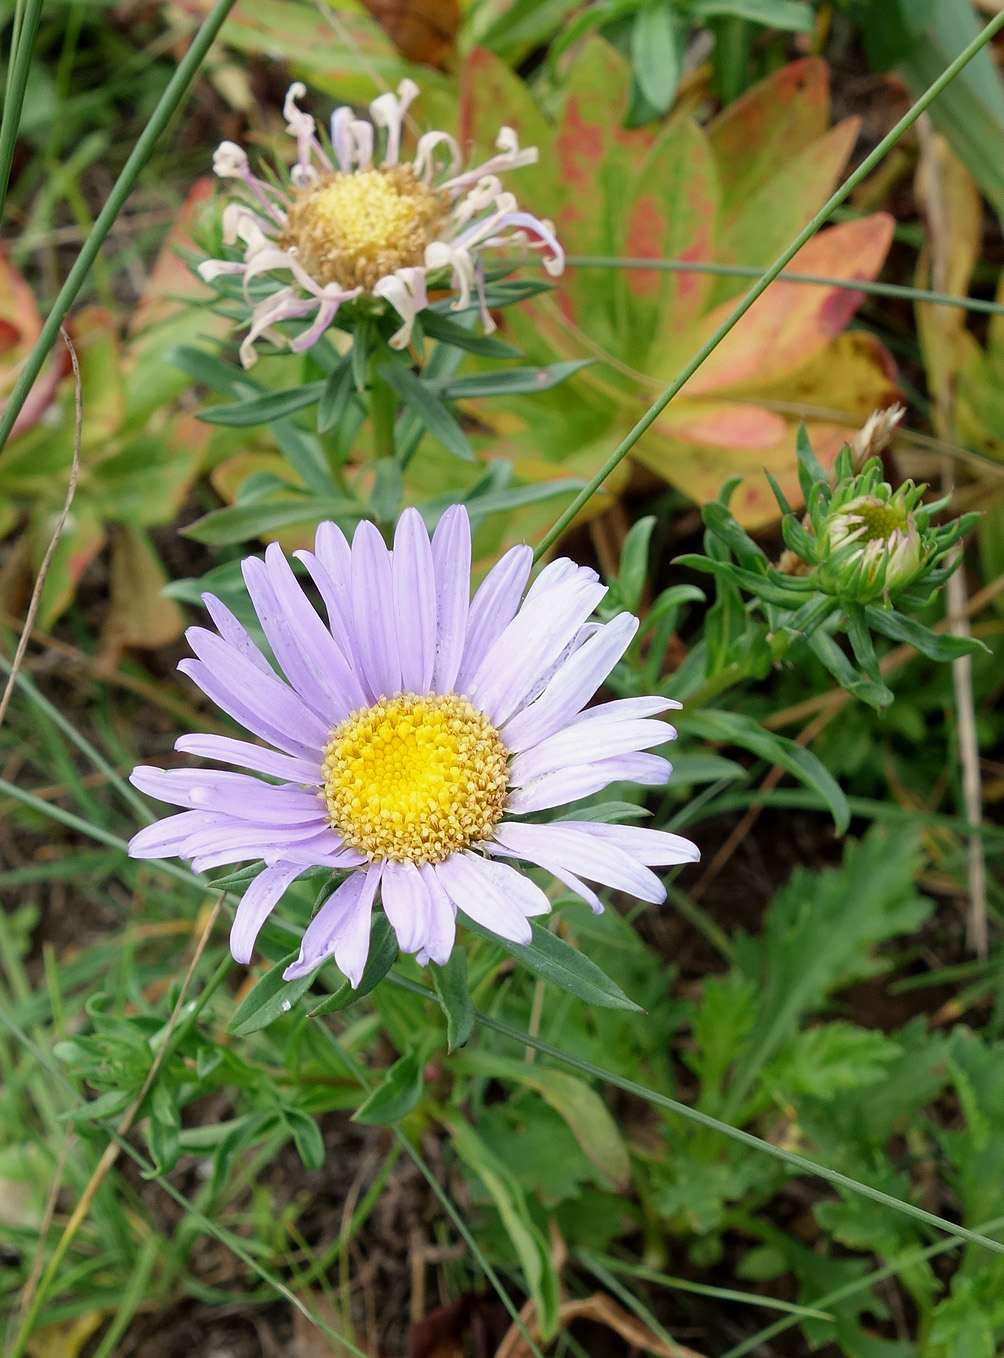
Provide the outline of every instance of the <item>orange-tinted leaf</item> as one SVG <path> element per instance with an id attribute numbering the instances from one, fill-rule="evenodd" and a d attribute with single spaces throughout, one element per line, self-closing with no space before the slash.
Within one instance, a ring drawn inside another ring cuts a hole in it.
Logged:
<path id="1" fill-rule="evenodd" d="M 21 337 L 21 330 L 8 320 L 0 318 L 0 356 L 16 347 Z"/>
<path id="2" fill-rule="evenodd" d="M 113 527 L 110 603 L 102 632 L 100 650 L 102 663 L 115 667 L 124 648 L 154 649 L 175 640 L 184 629 L 184 615 L 176 601 L 163 597 L 161 591 L 169 578 L 147 535 L 123 524 Z"/>
<path id="3" fill-rule="evenodd" d="M 42 593 L 37 624 L 41 630 L 48 630 L 71 603 L 82 575 L 104 546 L 106 535 L 98 514 L 85 500 L 73 505 L 65 530 L 55 549 Z M 54 527 L 54 519 L 45 506 L 40 508 L 30 528 L 30 541 L 33 571 L 37 571 L 48 547 Z"/>
<path id="4" fill-rule="evenodd" d="M 856 430 L 873 411 L 893 404 L 901 395 L 897 381 L 897 370 L 893 358 L 877 338 L 867 331 L 847 331 L 840 335 L 807 364 L 775 383 L 758 387 L 756 400 L 785 411 L 790 420 L 824 418 L 845 423 L 849 430 Z"/>
<path id="5" fill-rule="evenodd" d="M 354 6 L 341 3 L 321 8 L 310 0 L 238 0 L 222 29 L 219 41 L 230 49 L 266 57 L 270 61 L 285 60 L 296 76 L 302 78 L 312 90 L 324 91 L 343 101 L 365 106 L 381 88 L 395 88 L 403 76 L 411 74 L 407 61 L 397 53 L 387 34 L 374 19 Z M 423 92 L 422 116 L 428 116 L 430 95 L 442 95 L 448 88 L 446 77 L 428 67 L 419 74 Z M 186 12 L 205 16 L 212 7 L 212 0 L 180 0 Z"/>
<path id="6" fill-rule="evenodd" d="M 624 256 L 680 259 L 693 262 L 714 258 L 719 192 L 717 172 L 705 134 L 690 118 L 671 123 L 656 141 L 632 188 L 632 196 L 624 211 L 624 233 L 620 248 Z M 711 276 L 667 271 L 625 270 L 627 320 L 626 349 L 629 360 L 642 365 L 650 345 L 657 351 L 672 342 L 672 337 L 689 331 L 705 310 L 714 281 Z"/>
<path id="7" fill-rule="evenodd" d="M 111 439 L 120 430 L 124 409 L 122 382 L 122 360 L 116 318 L 105 308 L 94 306 L 82 309 L 72 320 L 72 338 L 77 349 L 80 368 L 84 418 L 82 430 L 82 444 L 90 453 L 92 459 L 104 457 L 114 451 Z"/>
<path id="8" fill-rule="evenodd" d="M 657 474 L 683 490 L 685 494 L 700 505 L 716 498 L 724 482 L 731 476 L 742 474 L 743 480 L 729 505 L 739 521 L 748 529 L 762 528 L 776 522 L 779 516 L 778 507 L 764 473 L 765 467 L 775 476 L 793 507 L 801 505 L 795 448 L 797 424 L 785 423 L 783 437 L 771 447 L 740 457 L 735 449 L 717 448 L 668 440 L 652 429 L 636 445 L 633 456 Z M 808 421 L 806 425 L 817 458 L 825 466 L 831 465 L 840 449 L 854 431 L 837 425 Z"/>
<path id="9" fill-rule="evenodd" d="M 844 121 L 814 141 L 801 152 L 779 165 L 770 179 L 763 181 L 737 209 L 720 233 L 717 258 L 725 262 L 741 261 L 766 267 L 806 225 L 835 187 L 857 138 L 860 120 L 851 118 Z M 719 301 L 736 296 L 747 287 L 745 280 L 722 278 L 717 285 L 713 299 Z"/>
<path id="10" fill-rule="evenodd" d="M 763 407 L 746 403 L 733 404 L 679 400 L 671 403 L 656 422 L 655 427 L 662 433 L 679 440 L 735 450 L 739 457 L 751 451 L 772 448 L 786 433 L 786 423 L 783 417 Z"/>
<path id="11" fill-rule="evenodd" d="M 4 326 L 4 340 L 3 351 L 7 364 L 14 365 L 25 358 L 41 332 L 42 320 L 32 292 L 19 270 L 11 262 L 4 246 L 0 241 L 0 321 Z M 0 391 L 6 385 L 0 379 Z"/>
<path id="12" fill-rule="evenodd" d="M 656 138 L 650 129 L 626 130 L 620 125 L 626 111 L 631 79 L 628 64 L 611 45 L 595 37 L 584 44 L 567 76 L 563 114 L 555 135 L 562 203 L 558 216 L 564 231 L 566 248 L 575 253 L 602 253 L 597 244 L 610 236 L 615 218 L 609 218 L 610 208 L 623 206 L 623 189 L 641 169 Z M 597 193 L 607 201 L 607 211 L 601 211 Z"/>
<path id="13" fill-rule="evenodd" d="M 928 240 L 917 263 L 916 286 L 962 295 L 968 294 L 972 273 L 981 251 L 983 234 L 983 207 L 980 193 L 972 177 L 944 138 L 936 135 L 925 144 L 916 178 L 916 191 L 928 220 Z M 967 360 L 975 342 L 967 327 L 967 316 L 963 309 L 917 303 L 915 309 L 929 390 L 935 399 L 937 423 L 944 424 L 944 412 L 951 409 L 955 378 Z M 952 430 L 941 428 L 941 436 L 951 438 Z"/>
<path id="14" fill-rule="evenodd" d="M 723 110 L 706 128 L 721 180 L 723 214 L 730 221 L 762 184 L 827 130 L 829 122 L 829 77 L 827 63 L 816 56 L 790 63 L 762 80 Z"/>
<path id="15" fill-rule="evenodd" d="M 387 34 L 399 52 L 409 60 L 433 66 L 442 66 L 452 49 L 460 21 L 460 11 L 456 0 L 362 0 L 364 7 Z"/>
<path id="16" fill-rule="evenodd" d="M 214 295 L 211 289 L 199 279 L 178 252 L 183 249 L 195 250 L 191 229 L 214 195 L 214 180 L 206 176 L 195 181 L 161 245 L 129 324 L 129 336 L 139 340 L 184 311 L 187 301 L 208 301 Z"/>
<path id="17" fill-rule="evenodd" d="M 461 73 L 459 107 L 459 134 L 461 147 L 470 149 L 471 158 L 494 154 L 496 138 L 502 125 L 514 127 L 522 147 L 537 146 L 539 155 L 538 164 L 524 168 L 512 177 L 511 187 L 537 216 L 552 216 L 556 209 L 558 172 L 551 127 L 535 103 L 525 83 L 497 56 L 482 47 L 470 52 Z"/>
<path id="18" fill-rule="evenodd" d="M 728 334 L 684 388 L 685 395 L 695 396 L 724 390 L 747 390 L 777 380 L 808 362 L 847 326 L 864 295 L 848 289 L 829 289 L 824 286 L 775 281 Z M 792 271 L 851 279 L 872 280 L 880 270 L 891 242 L 894 220 L 887 214 L 875 214 L 864 219 L 844 223 L 821 232 L 796 255 L 790 267 Z M 731 311 L 731 303 L 723 303 L 705 318 L 694 340 L 699 342 L 712 334 Z"/>

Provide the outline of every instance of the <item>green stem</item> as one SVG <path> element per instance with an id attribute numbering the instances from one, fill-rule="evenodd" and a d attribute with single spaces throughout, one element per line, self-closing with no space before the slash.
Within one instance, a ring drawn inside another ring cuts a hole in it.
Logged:
<path id="1" fill-rule="evenodd" d="M 369 385 L 369 404 L 374 443 L 374 454 L 376 459 L 395 457 L 395 432 L 396 398 L 394 391 L 377 373 L 378 359 L 385 357 L 377 348 L 370 361 Z"/>
<path id="2" fill-rule="evenodd" d="M 877 281 L 844 278 L 782 270 L 776 277 L 777 281 L 794 282 L 874 295 L 995 315 L 1004 314 L 1004 303 Z M 567 266 L 579 268 L 604 268 L 648 270 L 742 278 L 760 278 L 764 271 L 762 267 L 668 258 L 655 259 L 596 255 L 567 255 Z"/>
<path id="3" fill-rule="evenodd" d="M 15 23 L 9 60 L 0 134 L 0 220 L 3 214 L 16 141 L 20 123 L 25 93 L 42 7 L 42 0 L 27 0 L 19 23 Z"/>
<path id="4" fill-rule="evenodd" d="M 65 319 L 98 255 L 102 245 L 161 135 L 180 104 L 235 1 L 218 0 L 198 31 L 138 140 L 68 275 L 44 324 L 40 336 L 29 356 L 0 421 L 0 452 L 4 448 L 15 421 L 39 373 Z M 0 184 L 6 186 L 6 175 L 3 169 L 3 148 L 9 134 L 11 157 L 15 132 L 8 130 L 9 116 L 5 116 L 0 136 Z M 18 57 L 28 40 L 23 35 L 18 44 Z M 29 0 L 30 5 L 41 8 L 40 0 Z"/>
<path id="5" fill-rule="evenodd" d="M 833 211 L 872 170 L 890 149 L 966 65 L 1004 26 L 1003 9 L 947 68 L 827 201 L 789 246 L 746 294 L 670 385 L 641 418 L 546 534 L 536 550 L 534 560 L 538 560 L 560 536 L 598 489 L 713 351 L 798 252 L 822 226 Z"/>
<path id="6" fill-rule="evenodd" d="M 958 1225 L 807 1158 L 796 1154 L 689 1106 L 552 1045 L 531 1034 L 476 1010 L 476 1023 L 524 1047 L 528 1046 L 570 1068 L 611 1085 L 642 1100 L 748 1146 L 783 1162 L 799 1173 L 821 1178 L 833 1186 L 860 1195 L 963 1241 L 981 1246 L 1004 1256 L 1004 1243 Z M 387 979 L 398 987 L 430 1000 L 435 998 L 433 991 L 391 971 Z"/>

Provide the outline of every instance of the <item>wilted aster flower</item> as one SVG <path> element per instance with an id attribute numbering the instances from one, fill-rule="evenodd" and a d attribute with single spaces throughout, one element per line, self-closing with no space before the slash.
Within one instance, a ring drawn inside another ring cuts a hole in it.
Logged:
<path id="1" fill-rule="evenodd" d="M 585 797 L 620 779 L 653 786 L 668 781 L 670 764 L 648 751 L 676 735 L 656 714 L 680 705 L 658 696 L 617 700 L 582 710 L 635 636 L 638 620 L 626 612 L 603 624 L 588 621 L 606 591 L 594 571 L 560 558 L 544 568 L 524 595 L 533 556 L 525 545 L 507 551 L 470 599 L 471 533 L 465 508 L 447 509 L 431 540 L 416 509 L 402 514 L 390 552 L 373 524 L 363 521 L 349 544 L 335 524 L 321 524 L 313 553 L 298 552 L 326 606 L 328 625 L 315 613 L 277 544 L 243 563 L 245 583 L 283 679 L 228 609 L 209 594 L 204 599 L 220 634 L 196 627 L 187 633 L 198 658 L 180 666 L 214 702 L 273 749 L 214 734 L 181 736 L 176 749 L 265 774 L 277 784 L 234 772 L 138 767 L 131 781 L 149 795 L 187 809 L 139 831 L 128 847 L 132 857 L 186 856 L 196 871 L 259 857 L 266 862 L 238 905 L 230 941 L 235 960 L 249 962 L 259 929 L 287 887 L 312 864 L 350 873 L 311 920 L 287 979 L 305 976 L 331 956 L 355 987 L 367 961 L 371 912 L 378 893 L 402 950 L 444 964 L 452 951 L 457 908 L 502 938 L 525 944 L 531 940 L 529 918 L 549 911 L 546 894 L 506 858 L 543 867 L 599 912 L 602 903 L 581 877 L 658 903 L 666 891 L 650 867 L 696 860 L 698 851 L 686 838 L 653 829 L 572 818 L 538 824 L 525 817 Z"/>
<path id="2" fill-rule="evenodd" d="M 344 302 L 366 295 L 392 305 L 404 322 L 389 342 L 398 349 L 408 343 L 417 313 L 427 306 L 427 280 L 439 274 L 459 291 L 456 309 L 469 307 L 473 288 L 478 297 L 486 330 L 495 329 L 484 302 L 481 254 L 485 249 L 513 243 L 545 250 L 543 265 L 551 276 L 561 274 L 565 259 L 550 224 L 520 209 L 514 196 L 502 189 L 499 173 L 537 162 L 537 148 L 520 149 L 515 130 L 503 126 L 496 143 L 499 153 L 479 167 L 460 172 L 461 150 L 450 134 L 432 130 L 419 138 L 414 162 L 400 162 L 403 118 L 419 87 L 405 78 L 395 94 L 381 95 L 370 103 L 371 122 L 356 118 L 352 109 L 342 106 L 333 113 L 329 130 L 334 163 L 316 134 L 315 120 L 296 106 L 307 88 L 297 81 L 290 88 L 283 107 L 288 131 L 297 141 L 297 156 L 286 190 L 252 175 L 246 153 L 233 142 L 223 142 L 214 154 L 214 168 L 219 177 L 239 180 L 246 189 L 245 201 L 229 203 L 223 217 L 225 243 L 245 245 L 243 261 L 209 260 L 198 267 L 205 282 L 226 274 L 242 276 L 245 287 L 262 274 L 290 274 L 291 281 L 257 304 L 239 354 L 246 368 L 256 361 L 254 342 L 263 335 L 280 343 L 277 323 L 313 316 L 313 323 L 289 344 L 297 353 L 314 345 Z M 373 161 L 378 128 L 387 129 L 382 163 Z"/>

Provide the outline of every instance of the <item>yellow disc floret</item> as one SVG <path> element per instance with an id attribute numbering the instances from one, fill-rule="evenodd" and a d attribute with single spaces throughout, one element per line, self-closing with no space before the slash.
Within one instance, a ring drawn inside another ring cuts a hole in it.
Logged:
<path id="1" fill-rule="evenodd" d="M 372 859 L 436 863 L 470 845 L 488 838 L 502 814 L 507 782 L 507 750 L 489 719 L 462 696 L 404 693 L 351 713 L 334 731 L 324 751 L 322 794 L 330 823 L 347 844 Z"/>
<path id="2" fill-rule="evenodd" d="M 371 289 L 378 280 L 399 268 L 422 265 L 426 245 L 434 238 L 445 211 L 443 196 L 421 182 L 410 164 L 326 175 L 318 184 L 301 192 L 289 210 L 287 224 L 278 244 L 285 249 L 295 247 L 302 265 L 319 283 Z"/>
<path id="3" fill-rule="evenodd" d="M 907 515 L 893 506 L 874 499 L 866 499 L 856 506 L 854 512 L 864 530 L 864 538 L 868 541 L 887 541 L 895 531 L 905 528 Z"/>

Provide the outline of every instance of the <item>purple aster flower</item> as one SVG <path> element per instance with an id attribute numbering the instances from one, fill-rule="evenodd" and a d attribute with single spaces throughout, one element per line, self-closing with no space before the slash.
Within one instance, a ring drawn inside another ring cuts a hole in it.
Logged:
<path id="1" fill-rule="evenodd" d="M 554 277 L 563 271 L 564 257 L 550 223 L 521 210 L 514 195 L 504 191 L 498 174 L 537 162 L 537 148 L 520 148 L 515 130 L 503 126 L 495 145 L 499 153 L 480 166 L 462 171 L 460 149 L 451 134 L 434 130 L 420 137 L 413 163 L 400 160 L 405 111 L 419 92 L 413 81 L 404 79 L 397 92 L 381 95 L 370 104 L 371 122 L 357 118 L 348 106 L 335 110 L 330 127 L 331 158 L 316 134 L 315 119 L 296 105 L 307 89 L 298 81 L 290 87 L 283 107 L 288 131 L 297 142 L 297 157 L 286 189 L 252 175 L 246 153 L 233 142 L 222 142 L 214 156 L 215 173 L 243 185 L 243 200 L 228 204 L 223 219 L 225 244 L 243 244 L 244 260 L 206 260 L 198 270 L 207 283 L 222 275 L 240 275 L 245 286 L 262 275 L 289 274 L 289 280 L 256 306 L 239 353 L 245 368 L 256 362 L 255 342 L 261 335 L 281 343 L 278 323 L 312 317 L 312 323 L 289 344 L 298 353 L 316 343 L 343 303 L 365 295 L 395 309 L 404 322 L 389 342 L 396 349 L 408 344 L 417 313 L 427 306 L 427 281 L 436 274 L 436 286 L 452 285 L 459 293 L 455 308 L 466 309 L 475 290 L 486 331 L 496 328 L 485 306 L 480 255 L 485 250 L 509 244 L 544 250 L 543 267 Z M 382 162 L 373 161 L 378 127 L 386 130 Z"/>
<path id="2" fill-rule="evenodd" d="M 625 612 L 602 624 L 589 620 L 606 591 L 594 571 L 561 558 L 544 567 L 525 593 L 533 556 L 527 545 L 508 550 L 470 598 L 471 531 L 465 508 L 448 508 L 430 539 L 417 509 L 403 512 L 390 551 L 373 523 L 361 522 L 350 544 L 334 524 L 321 524 L 313 552 L 298 552 L 327 609 L 327 626 L 311 605 L 277 544 L 243 563 L 244 579 L 281 676 L 230 611 L 212 595 L 203 596 L 218 632 L 193 627 L 187 634 L 197 658 L 179 665 L 214 702 L 268 746 L 212 734 L 182 735 L 176 749 L 268 776 L 270 783 L 240 772 L 137 767 L 131 781 L 150 796 L 186 809 L 138 832 L 128 847 L 132 857 L 185 856 L 197 871 L 263 857 L 265 865 L 238 905 L 231 935 L 233 957 L 247 964 L 264 921 L 289 885 L 313 864 L 349 874 L 311 920 L 286 979 L 305 976 L 330 957 L 356 987 L 367 961 L 371 913 L 378 896 L 402 950 L 443 965 L 452 951 L 458 909 L 500 937 L 523 945 L 531 941 L 530 918 L 549 912 L 549 899 L 514 863 L 542 867 L 600 912 L 603 904 L 586 880 L 659 903 L 667 893 L 651 867 L 694 861 L 700 855 L 691 841 L 665 831 L 579 819 L 539 822 L 530 818 L 624 780 L 652 786 L 667 782 L 672 766 L 650 750 L 676 735 L 657 715 L 680 704 L 660 697 L 627 698 L 585 708 L 634 637 L 639 621 Z"/>

